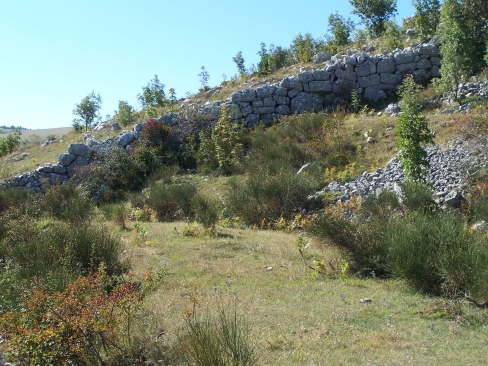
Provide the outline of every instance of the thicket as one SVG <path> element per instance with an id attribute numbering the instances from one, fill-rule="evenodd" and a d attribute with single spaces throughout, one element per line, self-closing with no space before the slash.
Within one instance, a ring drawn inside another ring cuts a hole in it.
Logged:
<path id="1" fill-rule="evenodd" d="M 14 129 L 8 136 L 4 138 L 0 138 L 0 157 L 11 153 L 16 149 L 19 147 L 21 138 L 21 131 L 18 129 Z"/>

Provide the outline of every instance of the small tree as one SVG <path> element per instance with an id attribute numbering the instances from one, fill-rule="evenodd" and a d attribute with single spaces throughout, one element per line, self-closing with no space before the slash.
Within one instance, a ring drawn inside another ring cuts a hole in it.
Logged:
<path id="1" fill-rule="evenodd" d="M 95 94 L 92 90 L 92 93 L 86 96 L 79 104 L 75 104 L 75 108 L 72 113 L 80 118 L 73 119 L 73 125 L 76 131 L 76 126 L 80 126 L 83 124 L 85 125 L 85 129 L 87 132 L 88 126 L 92 125 L 95 119 L 101 119 L 99 112 L 102 106 L 102 99 L 100 94 Z"/>
<path id="2" fill-rule="evenodd" d="M 246 73 L 246 69 L 244 65 L 245 60 L 244 59 L 240 50 L 233 59 L 234 63 L 235 63 L 239 73 L 241 75 Z"/>
<path id="3" fill-rule="evenodd" d="M 361 20 L 361 23 L 365 24 L 373 37 L 378 37 L 385 31 L 385 23 L 397 13 L 396 0 L 349 0 L 350 4 L 354 7 L 353 14 L 358 15 Z"/>
<path id="4" fill-rule="evenodd" d="M 305 35 L 299 34 L 293 39 L 290 49 L 293 54 L 296 61 L 300 63 L 304 63 L 311 62 L 315 53 L 316 49 L 316 42 L 313 37 L 310 33 L 306 33 Z"/>
<path id="5" fill-rule="evenodd" d="M 426 151 L 423 149 L 422 144 L 433 144 L 432 135 L 428 127 L 428 120 L 421 113 L 418 101 L 418 95 L 421 89 L 415 82 L 411 76 L 407 76 L 404 80 L 400 89 L 400 93 L 403 103 L 401 109 L 402 113 L 399 115 L 396 129 L 397 143 L 397 147 L 401 150 L 399 154 L 399 159 L 403 165 L 403 169 L 406 176 L 414 181 L 421 181 L 425 180 L 423 173 L 429 167 L 429 163 Z"/>
<path id="6" fill-rule="evenodd" d="M 176 92 L 174 88 L 170 88 L 169 91 L 169 99 L 170 103 L 172 106 L 176 104 L 177 101 Z"/>
<path id="7" fill-rule="evenodd" d="M 350 36 L 355 26 L 353 21 L 349 18 L 346 20 L 340 15 L 336 12 L 335 14 L 331 14 L 328 19 L 328 24 L 329 26 L 328 31 L 334 36 L 332 41 L 333 45 L 338 46 L 344 46 L 348 44 L 350 40 Z"/>
<path id="8" fill-rule="evenodd" d="M 143 92 L 137 95 L 137 98 L 142 107 L 146 109 L 146 115 L 150 118 L 154 118 L 157 114 L 156 107 L 164 107 L 167 101 L 164 89 L 165 85 L 161 83 L 157 75 L 155 75 L 154 79 L 150 80 L 148 84 L 142 88 Z"/>
<path id="9" fill-rule="evenodd" d="M 206 70 L 204 66 L 201 67 L 201 72 L 197 75 L 200 77 L 200 81 L 202 86 L 202 90 L 206 90 L 209 89 L 208 82 L 210 78 L 209 74 Z"/>
<path id="10" fill-rule="evenodd" d="M 440 21 L 440 14 L 441 6 L 439 0 L 414 0 L 413 4 L 415 8 L 415 25 L 421 39 L 424 42 L 428 40 L 435 35 Z"/>
<path id="11" fill-rule="evenodd" d="M 124 126 L 124 127 L 133 122 L 136 120 L 135 112 L 133 107 L 129 105 L 127 101 L 119 101 L 118 109 L 117 114 L 118 118 L 118 122 Z"/>

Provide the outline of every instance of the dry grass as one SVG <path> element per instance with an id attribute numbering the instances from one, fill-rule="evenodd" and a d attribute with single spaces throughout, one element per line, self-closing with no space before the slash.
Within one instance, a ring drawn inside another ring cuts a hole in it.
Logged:
<path id="1" fill-rule="evenodd" d="M 404 284 L 392 280 L 362 279 L 355 278 L 341 279 L 339 275 L 316 275 L 302 263 L 295 245 L 296 234 L 283 232 L 233 229 L 220 229 L 216 237 L 201 236 L 193 237 L 183 236 L 185 223 L 149 223 L 143 225 L 149 232 L 143 243 L 134 231 L 121 231 L 136 273 L 140 274 L 146 271 L 165 273 L 158 289 L 147 300 L 145 312 L 138 329 L 159 346 L 171 349 L 184 326 L 184 317 L 194 312 L 200 313 L 223 306 L 234 308 L 246 318 L 252 329 L 252 334 L 262 365 L 334 365 L 482 364 L 486 361 L 485 347 L 488 336 L 486 311 L 471 309 L 467 305 L 453 306 L 444 301 L 411 292 Z M 306 255 L 310 262 L 314 257 L 340 263 L 341 253 L 325 244 L 312 241 Z M 372 303 L 362 304 L 358 300 L 364 297 L 372 299 Z"/>

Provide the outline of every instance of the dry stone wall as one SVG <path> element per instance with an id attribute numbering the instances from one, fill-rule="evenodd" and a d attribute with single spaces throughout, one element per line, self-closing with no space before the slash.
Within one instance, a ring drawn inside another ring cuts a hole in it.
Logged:
<path id="1" fill-rule="evenodd" d="M 158 119 L 171 127 L 170 141 L 175 142 L 204 128 L 213 126 L 219 117 L 221 106 L 227 107 L 233 120 L 250 128 L 259 123 L 269 124 L 280 116 L 311 111 L 329 110 L 349 97 L 352 90 L 356 90 L 358 97 L 367 101 L 377 101 L 386 98 L 397 90 L 406 74 L 411 74 L 417 82 L 424 82 L 439 75 L 440 58 L 438 41 L 434 39 L 428 44 L 420 44 L 385 55 L 381 54 L 373 55 L 366 53 L 332 56 L 326 53 L 316 55 L 315 60 L 321 63 L 315 70 L 302 72 L 295 76 L 287 77 L 277 84 L 268 84 L 235 92 L 225 101 L 207 102 L 203 105 L 189 104 L 184 112 L 173 112 L 162 116 Z M 115 148 L 130 149 L 134 141 L 140 136 L 144 123 L 135 125 L 132 130 L 122 131 L 119 136 L 99 141 L 92 135 L 85 135 L 85 144 L 74 144 L 69 146 L 67 153 L 60 154 L 56 165 L 48 163 L 32 172 L 25 173 L 3 182 L 8 187 L 22 187 L 40 191 L 46 186 L 67 182 L 76 173 L 76 169 L 90 164 L 94 155 L 104 156 L 109 150 Z M 94 130 L 104 127 L 99 125 Z"/>

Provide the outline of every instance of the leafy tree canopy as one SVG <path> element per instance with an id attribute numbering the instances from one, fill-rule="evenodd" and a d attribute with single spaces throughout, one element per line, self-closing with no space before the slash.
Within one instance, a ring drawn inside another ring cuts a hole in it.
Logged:
<path id="1" fill-rule="evenodd" d="M 78 117 L 73 120 L 73 124 L 76 128 L 84 124 L 86 131 L 88 128 L 88 126 L 92 125 L 96 119 L 101 119 L 99 112 L 102 106 L 102 99 L 100 94 L 95 94 L 92 90 L 92 93 L 88 94 L 79 104 L 75 104 L 75 108 L 72 113 Z"/>
<path id="2" fill-rule="evenodd" d="M 361 20 L 361 23 L 365 24 L 373 37 L 376 37 L 382 34 L 385 29 L 385 23 L 397 13 L 396 0 L 349 0 L 350 4 L 354 7 L 353 14 L 358 15 Z"/>

